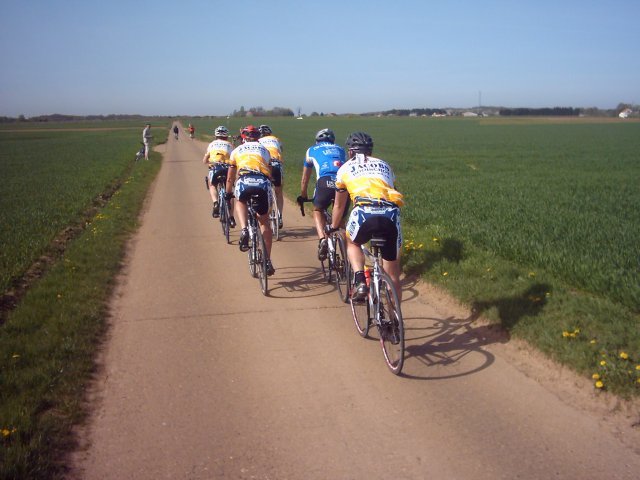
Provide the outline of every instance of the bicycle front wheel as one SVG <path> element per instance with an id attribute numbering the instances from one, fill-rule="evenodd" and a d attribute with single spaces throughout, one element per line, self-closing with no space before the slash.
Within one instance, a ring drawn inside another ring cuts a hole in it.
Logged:
<path id="1" fill-rule="evenodd" d="M 380 280 L 379 305 L 379 323 L 378 327 L 380 336 L 380 340 L 386 363 L 391 372 L 397 375 L 401 372 L 404 360 L 404 352 L 405 346 L 403 317 L 401 311 L 398 296 L 389 276 L 385 273 L 383 273 Z"/>
<path id="2" fill-rule="evenodd" d="M 257 265 L 256 263 L 257 271 L 257 275 L 259 279 L 263 295 L 267 296 L 268 292 L 268 277 L 267 268 L 268 254 L 266 249 L 266 245 L 262 233 L 258 228 L 256 238 L 256 245 Z"/>
<path id="3" fill-rule="evenodd" d="M 371 320 L 370 302 L 368 297 L 363 301 L 359 301 L 357 302 L 351 299 L 351 291 L 349 291 L 348 295 L 351 308 L 352 314 L 356 328 L 359 334 L 364 338 L 368 336 Z M 348 282 L 353 286 L 353 282 Z"/>
<path id="4" fill-rule="evenodd" d="M 335 281 L 339 296 L 344 303 L 349 302 L 350 282 L 350 273 L 351 269 L 347 255 L 347 251 L 345 242 L 341 235 L 334 235 L 335 255 L 333 265 L 335 272 Z"/>
<path id="5" fill-rule="evenodd" d="M 257 243 L 256 240 L 257 236 L 255 233 L 250 236 L 250 247 L 248 251 L 249 266 L 249 270 L 252 277 L 255 278 L 257 277 L 258 253 Z M 253 226 L 251 229 L 254 233 L 256 230 L 257 226 Z"/>

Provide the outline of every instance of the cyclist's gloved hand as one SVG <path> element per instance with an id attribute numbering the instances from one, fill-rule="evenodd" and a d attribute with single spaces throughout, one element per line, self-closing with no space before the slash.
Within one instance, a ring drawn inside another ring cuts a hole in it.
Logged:
<path id="1" fill-rule="evenodd" d="M 339 230 L 339 228 L 332 228 L 330 225 L 326 225 L 324 230 L 327 235 L 329 235 Z"/>
<path id="2" fill-rule="evenodd" d="M 296 200 L 299 205 L 300 203 L 300 205 L 306 201 L 308 201 L 308 197 L 300 195 L 299 195 Z"/>
<path id="3" fill-rule="evenodd" d="M 225 199 L 228 200 L 232 199 L 234 196 L 234 194 L 229 192 L 225 192 Z"/>

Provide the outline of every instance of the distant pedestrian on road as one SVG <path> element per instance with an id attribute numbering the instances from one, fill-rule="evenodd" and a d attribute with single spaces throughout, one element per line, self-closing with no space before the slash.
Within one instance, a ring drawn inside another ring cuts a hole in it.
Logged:
<path id="1" fill-rule="evenodd" d="M 153 137 L 150 132 L 151 126 L 148 122 L 144 128 L 142 136 L 143 136 L 143 141 L 145 149 L 145 160 L 148 160 L 151 141 Z"/>
<path id="2" fill-rule="evenodd" d="M 174 123 L 173 132 L 176 140 L 178 140 L 179 133 L 179 129 L 176 123 L 175 125 Z"/>

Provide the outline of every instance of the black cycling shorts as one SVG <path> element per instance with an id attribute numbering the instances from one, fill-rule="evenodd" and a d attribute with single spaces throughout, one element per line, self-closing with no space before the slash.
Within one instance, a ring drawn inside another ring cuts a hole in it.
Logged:
<path id="1" fill-rule="evenodd" d="M 331 176 L 323 176 L 318 179 L 315 187 L 313 204 L 316 210 L 321 210 L 319 211 L 327 210 L 334 201 L 336 192 L 335 182 Z M 344 210 L 343 217 L 344 219 L 348 215 L 351 202 L 349 198 Z"/>
<path id="2" fill-rule="evenodd" d="M 226 182 L 228 171 L 228 164 L 215 163 L 209 170 L 209 179 L 210 185 L 215 185 L 219 181 Z"/>
<path id="3" fill-rule="evenodd" d="M 278 187 L 282 185 L 283 175 L 282 166 L 281 162 L 276 161 L 272 161 L 274 162 L 271 162 L 272 172 L 271 177 L 272 175 L 272 181 L 274 186 Z"/>
<path id="4" fill-rule="evenodd" d="M 375 207 L 371 208 L 356 206 L 352 211 L 347 227 L 347 233 L 354 243 L 360 245 L 367 243 L 373 237 L 380 237 L 386 239 L 386 245 L 381 249 L 382 259 L 389 261 L 397 260 L 402 243 L 402 234 L 400 228 L 400 212 L 399 208 L 383 208 Z"/>

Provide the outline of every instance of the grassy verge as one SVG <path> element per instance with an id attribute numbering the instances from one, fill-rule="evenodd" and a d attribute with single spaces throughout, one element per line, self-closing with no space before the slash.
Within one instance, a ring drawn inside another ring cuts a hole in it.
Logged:
<path id="1" fill-rule="evenodd" d="M 71 447 L 71 429 L 85 414 L 82 407 L 83 391 L 93 372 L 95 349 L 105 329 L 106 306 L 112 290 L 113 280 L 120 268 L 127 240 L 137 228 L 139 213 L 149 186 L 160 168 L 159 155 L 154 153 L 150 162 L 141 162 L 136 165 L 106 206 L 97 214 L 79 237 L 68 246 L 62 259 L 51 268 L 47 274 L 33 285 L 20 304 L 9 316 L 0 330 L 0 372 L 0 479 L 62 478 L 64 471 L 60 459 L 63 452 Z"/>

